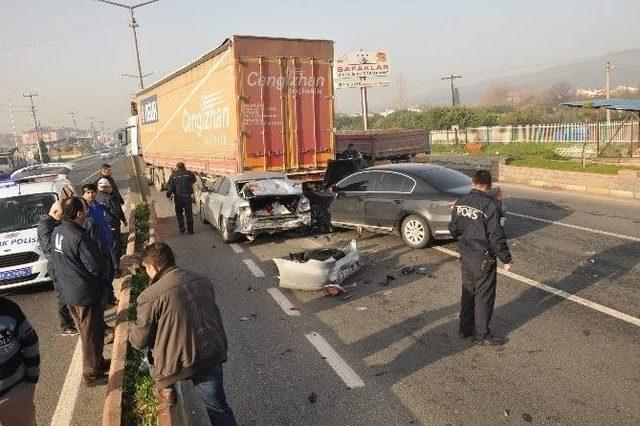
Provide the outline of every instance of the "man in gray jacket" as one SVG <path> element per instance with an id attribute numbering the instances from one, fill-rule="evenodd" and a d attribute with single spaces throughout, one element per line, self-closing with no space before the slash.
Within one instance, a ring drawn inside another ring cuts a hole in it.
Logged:
<path id="1" fill-rule="evenodd" d="M 235 417 L 226 400 L 223 383 L 223 364 L 227 359 L 227 340 L 220 313 L 217 307 L 213 283 L 205 276 L 176 267 L 174 254 L 167 244 L 157 241 L 143 250 L 141 261 L 151 280 L 149 286 L 137 297 L 137 319 L 130 329 L 129 340 L 134 348 L 140 349 L 149 348 L 151 353 L 150 371 L 156 382 L 158 426 L 175 424 L 175 385 L 178 381 L 190 379 L 199 391 L 206 406 L 212 425 L 236 425 Z"/>

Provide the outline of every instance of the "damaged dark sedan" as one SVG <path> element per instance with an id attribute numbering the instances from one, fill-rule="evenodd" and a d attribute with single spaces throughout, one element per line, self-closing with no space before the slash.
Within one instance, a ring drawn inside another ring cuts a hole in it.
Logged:
<path id="1" fill-rule="evenodd" d="M 437 239 L 446 239 L 451 238 L 448 227 L 451 217 L 451 206 L 460 196 L 470 193 L 473 184 L 469 177 L 455 170 L 436 165 L 415 163 L 401 163 L 376 166 L 352 174 L 332 186 L 332 199 L 329 209 L 331 226 L 343 228 L 361 228 L 375 232 L 400 234 L 406 244 L 414 248 L 422 248 Z"/>

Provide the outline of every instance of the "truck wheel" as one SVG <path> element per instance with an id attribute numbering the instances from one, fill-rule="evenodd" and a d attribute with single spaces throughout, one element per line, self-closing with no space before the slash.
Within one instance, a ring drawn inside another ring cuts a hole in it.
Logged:
<path id="1" fill-rule="evenodd" d="M 424 248 L 433 240 L 430 229 L 426 220 L 420 216 L 416 215 L 410 215 L 404 219 L 401 225 L 400 231 L 403 239 L 406 244 L 413 248 Z"/>
<path id="2" fill-rule="evenodd" d="M 206 218 L 204 213 L 202 203 L 200 203 L 199 208 L 199 213 L 200 219 L 203 224 L 208 224 L 209 222 Z"/>
<path id="3" fill-rule="evenodd" d="M 159 193 L 165 189 L 161 179 L 157 172 L 154 172 L 153 176 L 154 178 L 153 180 L 155 188 Z"/>
<path id="4" fill-rule="evenodd" d="M 230 229 L 230 224 L 228 218 L 222 216 L 220 220 L 220 225 L 219 229 L 220 229 L 221 236 L 224 242 L 227 243 L 233 242 L 236 238 L 237 234 Z"/>

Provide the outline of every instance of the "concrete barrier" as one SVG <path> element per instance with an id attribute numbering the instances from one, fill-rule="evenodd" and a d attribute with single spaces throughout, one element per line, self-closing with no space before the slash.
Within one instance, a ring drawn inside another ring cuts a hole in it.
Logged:
<path id="1" fill-rule="evenodd" d="M 523 184 L 538 187 L 566 190 L 588 194 L 640 199 L 640 172 L 633 170 L 621 170 L 615 175 L 554 170 L 511 166 L 499 164 L 498 177 L 500 182 Z"/>

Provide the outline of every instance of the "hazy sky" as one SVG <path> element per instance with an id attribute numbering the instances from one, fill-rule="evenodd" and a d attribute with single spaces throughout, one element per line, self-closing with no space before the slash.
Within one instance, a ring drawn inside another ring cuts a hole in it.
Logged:
<path id="1" fill-rule="evenodd" d="M 241 34 L 334 39 L 336 52 L 363 48 L 389 50 L 394 78 L 401 74 L 408 93 L 428 93 L 444 87 L 440 77 L 451 72 L 464 74 L 459 87 L 502 73 L 524 72 L 538 64 L 553 64 L 639 47 L 640 0 L 448 0 L 444 1 L 364 0 L 307 0 L 287 1 L 265 0 L 161 0 L 137 10 L 143 71 L 156 73 L 145 81 L 150 83 L 221 43 L 228 35 Z M 129 100 L 138 87 L 135 79 L 119 76 L 120 73 L 136 74 L 133 40 L 126 10 L 89 0 L 0 0 L 0 133 L 11 133 L 7 101 L 14 102 L 18 132 L 32 128 L 31 118 L 25 111 L 27 100 L 21 96 L 24 90 L 37 91 L 38 117 L 42 124 L 71 125 L 69 112 L 77 110 L 78 126 L 88 128 L 89 117 L 93 116 L 110 130 L 123 126 L 129 112 Z M 359 108 L 355 90 L 345 90 L 337 92 L 339 111 L 350 112 Z M 369 90 L 372 104 L 393 97 L 393 88 Z"/>

